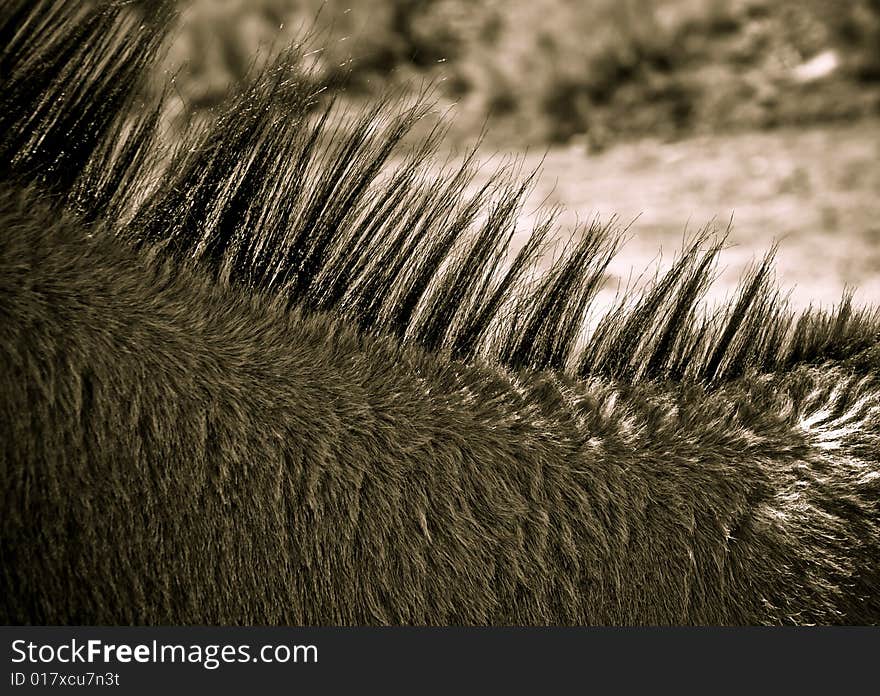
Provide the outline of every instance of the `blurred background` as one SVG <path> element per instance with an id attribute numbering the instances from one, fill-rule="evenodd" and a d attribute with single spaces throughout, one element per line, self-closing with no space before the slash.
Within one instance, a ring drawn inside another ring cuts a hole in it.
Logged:
<path id="1" fill-rule="evenodd" d="M 777 277 L 796 307 L 833 304 L 847 287 L 857 288 L 856 301 L 880 304 L 880 0 L 180 0 L 180 24 L 163 70 L 175 76 L 173 123 L 206 117 L 283 45 L 311 31 L 310 75 L 316 86 L 354 109 L 392 88 L 414 91 L 435 82 L 439 115 L 451 107 L 450 148 L 466 148 L 485 130 L 482 148 L 488 156 L 515 153 L 525 157 L 525 167 L 542 166 L 522 227 L 524 235 L 542 206 L 564 206 L 563 226 L 614 215 L 629 228 L 627 245 L 609 270 L 608 293 L 642 272 L 670 262 L 686 234 L 713 222 L 721 229 L 734 222 L 713 296 L 728 295 L 746 265 L 778 240 Z"/>

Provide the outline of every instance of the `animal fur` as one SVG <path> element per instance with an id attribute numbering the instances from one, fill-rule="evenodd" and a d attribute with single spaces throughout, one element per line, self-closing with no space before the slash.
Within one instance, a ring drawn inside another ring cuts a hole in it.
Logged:
<path id="1" fill-rule="evenodd" d="M 452 251 L 468 232 L 440 193 L 464 194 L 458 174 L 421 188 L 410 173 L 400 179 L 400 200 L 385 200 L 367 185 L 377 176 L 365 134 L 344 135 L 335 162 L 308 151 L 297 165 L 319 183 L 343 179 L 342 189 L 298 191 L 290 170 L 242 169 L 235 161 L 272 163 L 308 144 L 268 137 L 270 121 L 233 119 L 201 136 L 194 154 L 182 154 L 142 203 L 134 201 L 157 124 L 152 111 L 134 122 L 120 120 L 131 98 L 121 94 L 106 113 L 97 98 L 65 102 L 53 65 L 71 65 L 70 54 L 52 51 L 72 36 L 97 42 L 101 26 L 119 33 L 103 47 L 138 67 L 157 42 L 120 19 L 119 8 L 72 11 L 56 0 L 10 3 L 0 22 L 0 36 L 41 38 L 34 58 L 2 53 L 3 76 L 27 105 L 21 61 L 45 69 L 32 103 L 58 98 L 66 109 L 93 109 L 85 121 L 74 111 L 6 113 L 1 144 L 7 164 L 0 189 L 0 430 L 2 483 L 0 614 L 5 623 L 124 624 L 689 624 L 880 623 L 880 385 L 876 312 L 786 315 L 767 285 L 767 265 L 758 267 L 732 305 L 700 321 L 695 304 L 711 257 L 694 248 L 633 307 L 611 313 L 583 348 L 574 339 L 608 246 L 589 234 L 534 289 L 492 274 L 498 258 L 488 246 L 505 224 Z M 424 222 L 433 221 L 449 239 L 445 255 L 435 242 L 405 254 Z M 91 127 L 78 149 L 39 134 Z M 495 220 L 515 214 L 518 189 L 502 187 Z M 82 83 L 96 98 L 111 84 L 86 72 Z M 383 248 L 397 275 L 367 260 Z M 421 202 L 423 217 L 393 218 Z M 333 284 L 330 271 L 346 272 L 344 288 Z M 416 263 L 427 247 L 438 259 Z M 387 273 L 368 286 L 369 271 Z M 365 231 L 387 233 L 375 243 Z"/>

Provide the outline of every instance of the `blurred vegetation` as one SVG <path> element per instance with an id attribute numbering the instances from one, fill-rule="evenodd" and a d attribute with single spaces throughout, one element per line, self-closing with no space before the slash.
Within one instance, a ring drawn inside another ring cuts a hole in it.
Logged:
<path id="1" fill-rule="evenodd" d="M 182 0 L 181 31 L 169 57 L 184 114 L 209 109 L 245 80 L 254 64 L 269 59 L 273 51 L 310 31 L 310 44 L 321 48 L 308 56 L 316 89 L 344 90 L 346 99 L 356 100 L 396 85 L 438 80 L 443 99 L 459 103 L 459 133 L 470 137 L 491 113 L 490 140 L 517 145 L 582 139 L 597 149 L 617 139 L 646 135 L 675 137 L 686 133 L 752 129 L 863 116 L 880 112 L 880 0 L 539 0 L 236 0 Z"/>

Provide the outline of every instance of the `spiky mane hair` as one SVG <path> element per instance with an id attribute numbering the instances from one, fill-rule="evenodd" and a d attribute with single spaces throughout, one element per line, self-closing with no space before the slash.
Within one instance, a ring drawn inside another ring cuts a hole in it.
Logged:
<path id="1" fill-rule="evenodd" d="M 855 310 L 847 298 L 833 312 L 790 313 L 773 285 L 771 255 L 744 278 L 738 296 L 715 312 L 699 305 L 722 242 L 701 235 L 643 295 L 609 311 L 585 337 L 583 323 L 617 243 L 611 228 L 588 225 L 537 281 L 531 274 L 553 231 L 553 219 L 543 221 L 512 260 L 506 255 L 529 183 L 503 168 L 475 187 L 475 154 L 437 174 L 438 129 L 390 169 L 391 158 L 427 106 L 397 108 L 388 99 L 347 122 L 316 102 L 308 80 L 297 79 L 298 48 L 290 49 L 180 146 L 162 146 L 162 104 L 143 103 L 141 85 L 161 44 L 171 11 L 119 3 L 10 0 L 0 12 L 0 154 L 2 158 L 0 270 L 3 487 L 1 617 L 8 623 L 880 623 L 880 321 L 876 310 Z"/>

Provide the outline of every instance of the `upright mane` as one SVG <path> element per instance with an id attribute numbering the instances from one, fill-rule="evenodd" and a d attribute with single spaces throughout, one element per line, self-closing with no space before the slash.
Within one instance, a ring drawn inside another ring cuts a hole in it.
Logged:
<path id="1" fill-rule="evenodd" d="M 712 311 L 701 305 L 724 241 L 705 231 L 697 235 L 669 269 L 638 296 L 628 295 L 585 330 L 585 322 L 620 240 L 614 227 L 596 222 L 580 227 L 543 274 L 534 272 L 550 241 L 559 236 L 552 211 L 540 221 L 516 255 L 508 252 L 534 173 L 522 178 L 512 162 L 476 185 L 476 149 L 457 164 L 437 160 L 443 129 L 438 127 L 416 146 L 404 147 L 407 136 L 432 105 L 423 97 L 404 109 L 389 96 L 355 116 L 339 116 L 333 102 L 319 107 L 311 83 L 297 68 L 304 47 L 292 45 L 201 127 L 192 129 L 178 145 L 162 148 L 162 104 L 144 102 L 143 82 L 158 53 L 173 14 L 167 2 L 151 5 L 149 17 L 128 3 L 40 1 L 11 3 L 2 20 L 4 92 L 1 153 L 16 181 L 38 185 L 88 223 L 157 255 L 200 266 L 222 281 L 237 284 L 306 310 L 331 312 L 368 333 L 385 334 L 465 362 L 480 360 L 515 369 L 558 370 L 575 377 L 605 376 L 631 382 L 659 379 L 723 382 L 747 373 L 787 370 L 800 363 L 850 359 L 877 344 L 880 328 L 877 309 L 855 309 L 848 295 L 832 311 L 791 312 L 773 280 L 773 250 L 742 279 L 737 295 Z"/>

